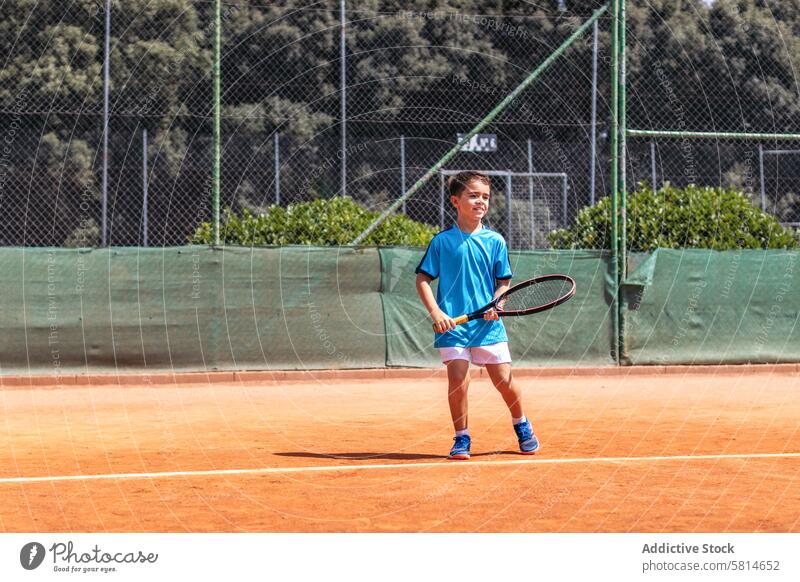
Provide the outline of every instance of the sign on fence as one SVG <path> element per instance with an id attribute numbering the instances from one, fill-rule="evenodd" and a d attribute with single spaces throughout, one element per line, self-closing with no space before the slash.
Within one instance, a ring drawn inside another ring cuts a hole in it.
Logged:
<path id="1" fill-rule="evenodd" d="M 495 152 L 497 149 L 497 138 L 496 134 L 477 134 L 468 141 L 462 144 L 460 150 L 467 152 Z M 468 134 L 461 133 L 457 133 L 457 142 L 459 142 Z"/>

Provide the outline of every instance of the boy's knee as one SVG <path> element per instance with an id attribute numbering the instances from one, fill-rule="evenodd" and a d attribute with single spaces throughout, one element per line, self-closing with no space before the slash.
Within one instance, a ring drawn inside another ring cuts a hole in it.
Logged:
<path id="1" fill-rule="evenodd" d="M 448 382 L 451 387 L 463 385 L 468 385 L 469 381 L 469 362 L 462 360 L 455 360 L 447 363 L 447 374 Z"/>
<path id="2" fill-rule="evenodd" d="M 467 392 L 469 384 L 467 377 L 462 379 L 456 379 L 450 380 L 449 385 L 449 392 L 452 393 Z"/>
<path id="3" fill-rule="evenodd" d="M 499 381 L 494 382 L 495 387 L 498 391 L 502 393 L 507 392 L 511 389 L 511 384 L 512 382 L 510 377 L 506 377 L 508 378 L 504 378 L 497 380 Z"/>

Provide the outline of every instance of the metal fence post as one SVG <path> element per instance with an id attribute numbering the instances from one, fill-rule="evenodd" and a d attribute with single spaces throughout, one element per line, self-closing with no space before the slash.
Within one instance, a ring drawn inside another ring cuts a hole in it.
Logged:
<path id="1" fill-rule="evenodd" d="M 651 141 L 650 144 L 651 168 L 651 188 L 654 192 L 657 191 L 657 184 L 656 161 L 656 156 L 655 143 Z"/>
<path id="2" fill-rule="evenodd" d="M 626 113 L 627 109 L 626 60 L 626 0 L 619 0 L 618 41 L 619 90 L 618 94 L 619 102 L 618 112 L 619 134 L 619 172 L 618 176 L 619 184 L 618 190 L 619 194 L 619 263 L 618 282 L 621 286 L 627 275 L 627 132 L 627 124 Z M 620 322 L 623 322 L 621 313 L 622 307 L 618 291 L 618 301 L 617 306 L 620 311 Z M 624 330 L 620 331 L 620 346 L 622 342 L 622 334 Z"/>
<path id="3" fill-rule="evenodd" d="M 765 181 L 764 162 L 764 156 L 763 145 L 759 143 L 759 161 L 760 183 L 760 189 L 761 205 L 762 211 L 766 211 Z"/>
<path id="4" fill-rule="evenodd" d="M 104 55 L 103 74 L 103 137 L 102 170 L 102 197 L 101 206 L 102 210 L 101 227 L 101 246 L 106 247 L 108 242 L 107 235 L 107 213 L 108 199 L 107 195 L 108 187 L 108 143 L 109 119 L 110 55 L 110 9 L 111 0 L 106 0 L 105 7 Z"/>
<path id="5" fill-rule="evenodd" d="M 274 135 L 274 149 L 275 193 L 275 204 L 280 206 L 281 197 L 280 174 L 280 148 L 279 135 L 276 131 Z"/>
<path id="6" fill-rule="evenodd" d="M 345 0 L 340 0 L 340 74 L 341 96 L 341 163 L 340 192 L 342 196 L 346 196 L 347 159 L 346 108 L 346 50 L 345 37 L 346 33 L 345 16 Z"/>
<path id="7" fill-rule="evenodd" d="M 527 161 L 528 173 L 533 173 L 533 151 L 532 140 L 528 137 L 527 144 Z M 533 188 L 533 182 L 531 177 L 529 184 L 529 189 L 532 194 Z"/>
<path id="8" fill-rule="evenodd" d="M 595 201 L 596 183 L 596 135 L 597 113 L 597 84 L 598 62 L 598 25 L 596 20 L 593 25 L 593 45 L 592 68 L 592 85 L 591 108 L 591 128 L 590 167 L 590 204 L 594 205 Z"/>
<path id="9" fill-rule="evenodd" d="M 406 188 L 406 170 L 405 147 L 405 138 L 402 134 L 400 137 L 400 180 L 401 196 L 405 194 Z M 404 199 L 402 207 L 402 212 L 406 215 L 406 202 Z"/>
<path id="10" fill-rule="evenodd" d="M 440 230 L 444 230 L 445 214 L 445 178 L 444 174 L 440 174 L 440 207 L 439 211 L 440 217 Z"/>
<path id="11" fill-rule="evenodd" d="M 611 234 L 611 274 L 614 287 L 612 312 L 614 331 L 614 340 L 613 345 L 614 359 L 619 366 L 621 359 L 620 315 L 619 302 L 620 267 L 619 236 L 619 180 L 620 162 L 619 158 L 620 124 L 619 120 L 620 68 L 619 34 L 620 4 L 623 0 L 612 0 L 611 69 L 611 127 L 610 131 L 611 145 Z"/>
<path id="12" fill-rule="evenodd" d="M 221 30 L 222 26 L 221 15 L 221 0 L 216 0 L 214 8 L 214 38 L 212 82 L 213 102 L 213 133 L 212 156 L 212 206 L 211 211 L 212 233 L 212 245 L 220 246 L 220 185 L 221 163 Z"/>
<path id="13" fill-rule="evenodd" d="M 514 240 L 512 228 L 513 224 L 512 219 L 512 176 L 509 170 L 506 176 L 506 197 L 507 231 L 507 240 L 508 248 L 513 248 Z"/>
<path id="14" fill-rule="evenodd" d="M 532 248 L 536 248 L 536 240 L 535 236 L 536 232 L 535 223 L 534 194 L 533 176 L 528 176 L 529 201 L 530 223 L 531 244 Z M 527 141 L 528 173 L 533 173 L 533 154 L 532 141 L 529 137 Z"/>
<path id="15" fill-rule="evenodd" d="M 142 215 L 142 222 L 143 226 L 142 239 L 143 247 L 148 247 L 148 141 L 147 128 L 145 127 L 142 132 L 143 154 L 143 162 L 142 166 L 143 170 L 143 192 Z"/>

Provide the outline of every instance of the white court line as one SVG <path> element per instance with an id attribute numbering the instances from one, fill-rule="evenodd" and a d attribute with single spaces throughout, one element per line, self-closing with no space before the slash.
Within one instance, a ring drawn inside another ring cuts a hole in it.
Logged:
<path id="1" fill-rule="evenodd" d="M 71 481 L 130 479 L 154 479 L 176 477 L 276 474 L 312 472 L 327 472 L 382 469 L 403 469 L 425 467 L 465 467 L 496 465 L 494 466 L 554 464 L 597 463 L 611 463 L 709 460 L 784 458 L 800 458 L 800 453 L 766 453 L 759 454 L 678 455 L 674 456 L 580 458 L 503 460 L 497 461 L 460 461 L 444 460 L 437 462 L 381 464 L 321 466 L 287 467 L 193 471 L 85 475 L 37 477 L 0 478 L 0 484 Z"/>

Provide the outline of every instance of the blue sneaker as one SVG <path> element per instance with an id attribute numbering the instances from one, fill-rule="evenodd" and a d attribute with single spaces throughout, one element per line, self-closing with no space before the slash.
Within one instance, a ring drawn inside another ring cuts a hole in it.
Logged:
<path id="1" fill-rule="evenodd" d="M 449 459 L 466 460 L 470 459 L 470 453 L 471 439 L 469 435 L 454 436 L 454 444 L 450 452 Z"/>
<path id="2" fill-rule="evenodd" d="M 539 442 L 536 436 L 534 435 L 532 425 L 527 419 L 525 422 L 517 423 L 514 427 L 519 443 L 520 452 L 523 454 L 533 454 L 539 449 Z"/>

